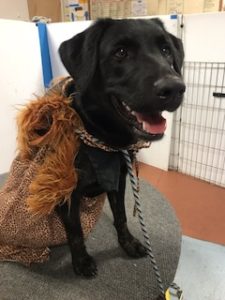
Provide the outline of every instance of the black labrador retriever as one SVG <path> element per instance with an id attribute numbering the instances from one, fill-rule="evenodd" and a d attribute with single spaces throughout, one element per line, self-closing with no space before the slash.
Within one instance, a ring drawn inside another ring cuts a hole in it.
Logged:
<path id="1" fill-rule="evenodd" d="M 99 20 L 86 30 L 61 44 L 59 51 L 62 62 L 75 81 L 77 92 L 73 103 L 74 107 L 79 114 L 88 133 L 114 148 L 126 148 L 140 141 L 154 141 L 162 138 L 166 127 L 166 121 L 162 116 L 162 111 L 166 110 L 171 112 L 177 109 L 181 103 L 185 89 L 181 74 L 184 53 L 181 40 L 168 33 L 160 20 L 155 18 L 150 20 L 132 19 L 121 20 L 103 19 Z M 143 257 L 146 253 L 145 247 L 136 239 L 132 235 L 128 229 L 124 201 L 125 186 L 127 169 L 123 155 L 119 152 L 108 152 L 82 144 L 75 161 L 76 168 L 79 172 L 79 178 L 77 188 L 73 191 L 70 209 L 65 205 L 59 206 L 57 210 L 65 226 L 72 257 L 72 262 L 75 273 L 89 277 L 96 275 L 97 269 L 95 261 L 88 253 L 85 246 L 79 215 L 80 199 L 84 196 L 95 196 L 103 192 L 107 193 L 114 218 L 114 224 L 117 231 L 119 243 L 128 255 L 132 257 Z"/>

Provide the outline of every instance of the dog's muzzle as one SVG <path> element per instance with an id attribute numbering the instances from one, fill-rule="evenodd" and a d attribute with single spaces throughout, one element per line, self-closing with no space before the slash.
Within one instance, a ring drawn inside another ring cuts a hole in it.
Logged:
<path id="1" fill-rule="evenodd" d="M 163 110 L 173 111 L 178 108 L 182 101 L 184 92 L 185 92 L 186 88 L 184 83 L 182 79 L 176 76 L 168 76 L 159 80 L 154 84 L 156 96 L 158 97 L 163 108 Z"/>

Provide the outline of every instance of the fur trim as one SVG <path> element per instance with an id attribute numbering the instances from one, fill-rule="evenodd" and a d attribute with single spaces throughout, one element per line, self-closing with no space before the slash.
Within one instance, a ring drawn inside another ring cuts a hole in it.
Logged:
<path id="1" fill-rule="evenodd" d="M 62 95 L 58 88 L 53 88 L 49 91 L 44 96 L 32 101 L 19 113 L 17 120 L 18 128 L 18 143 L 19 157 L 23 160 L 32 160 L 40 149 L 47 146 L 48 150 L 38 169 L 37 173 L 29 188 L 29 195 L 27 201 L 30 212 L 40 215 L 50 214 L 54 210 L 55 206 L 62 202 L 70 200 L 71 194 L 77 183 L 77 174 L 74 167 L 74 160 L 78 152 L 80 144 L 79 138 L 75 132 L 76 128 L 81 128 L 82 124 L 80 119 L 76 112 L 70 106 L 70 99 Z"/>

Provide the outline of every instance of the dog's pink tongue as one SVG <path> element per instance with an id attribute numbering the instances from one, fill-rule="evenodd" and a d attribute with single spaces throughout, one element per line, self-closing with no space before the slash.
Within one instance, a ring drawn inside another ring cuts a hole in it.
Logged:
<path id="1" fill-rule="evenodd" d="M 161 114 L 157 114 L 153 116 L 150 116 L 146 114 L 136 112 L 135 114 L 139 122 L 142 123 L 143 129 L 149 133 L 154 134 L 161 134 L 165 132 L 166 128 L 166 119 L 162 117 L 162 115 Z"/>

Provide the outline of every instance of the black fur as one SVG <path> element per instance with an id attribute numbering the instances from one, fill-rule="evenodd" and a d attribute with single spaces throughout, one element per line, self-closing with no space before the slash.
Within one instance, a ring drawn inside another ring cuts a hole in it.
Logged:
<path id="1" fill-rule="evenodd" d="M 103 141 L 113 147 L 126 147 L 140 140 L 147 140 L 152 141 L 162 138 L 163 134 L 159 133 L 146 133 L 135 125 L 133 120 L 124 115 L 124 108 L 121 109 L 121 102 L 125 103 L 132 110 L 145 115 L 153 115 L 164 110 L 173 111 L 181 104 L 185 87 L 181 77 L 181 70 L 184 56 L 182 42 L 174 36 L 168 33 L 159 19 L 143 20 L 118 20 L 104 19 L 98 21 L 88 29 L 69 40 L 62 43 L 59 50 L 60 56 L 64 65 L 76 83 L 79 94 L 74 101 L 74 107 L 80 115 L 87 131 Z M 115 161 L 115 168 L 109 167 L 110 163 L 102 167 L 101 173 L 103 177 L 98 176 L 98 169 L 93 162 L 87 146 L 81 145 L 75 164 L 79 174 L 78 184 L 72 195 L 70 211 L 66 205 L 60 206 L 57 210 L 64 223 L 71 251 L 73 267 L 76 274 L 87 276 L 94 276 L 98 271 L 94 260 L 88 253 L 85 246 L 80 222 L 79 211 L 80 200 L 82 196 L 95 196 L 106 191 L 114 217 L 114 224 L 117 231 L 119 243 L 128 255 L 134 257 L 143 257 L 146 253 L 145 249 L 138 240 L 133 237 L 128 229 L 124 202 L 125 185 L 127 170 L 125 162 L 121 153 L 113 154 L 107 153 L 106 161 Z M 104 178 L 108 176 L 107 172 L 111 172 L 112 177 L 118 176 L 118 184 L 113 186 L 105 185 Z M 99 156 L 97 152 L 93 155 Z"/>

